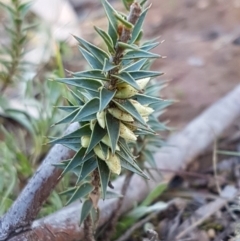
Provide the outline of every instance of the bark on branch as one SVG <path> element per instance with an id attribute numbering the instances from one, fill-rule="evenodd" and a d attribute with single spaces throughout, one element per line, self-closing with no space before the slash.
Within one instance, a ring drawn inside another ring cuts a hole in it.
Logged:
<path id="1" fill-rule="evenodd" d="M 55 145 L 46 157 L 41 165 L 36 172 L 7 213 L 0 219 L 0 240 L 7 240 L 9 237 L 14 236 L 31 228 L 32 221 L 35 220 L 43 204 L 49 196 L 52 191 L 57 184 L 60 180 L 59 178 L 61 170 L 52 165 L 71 158 L 73 154 L 69 149 L 61 145 Z M 80 126 L 76 123 L 74 123 L 66 130 L 66 134 L 72 132 Z"/>
<path id="2" fill-rule="evenodd" d="M 226 96 L 206 110 L 206 111 L 194 120 L 182 131 L 169 138 L 167 147 L 162 148 L 155 156 L 157 164 L 160 169 L 168 169 L 173 171 L 173 173 L 169 172 L 163 173 L 161 177 L 156 171 L 152 171 L 154 179 L 147 182 L 142 178 L 136 175 L 132 179 L 125 198 L 124 204 L 121 210 L 121 214 L 132 208 L 135 202 L 139 202 L 157 185 L 162 181 L 169 181 L 172 177 L 174 172 L 183 169 L 210 145 L 214 139 L 220 136 L 240 115 L 240 85 Z M 32 229 L 9 239 L 9 241 L 28 241 L 33 240 L 44 241 L 48 240 L 65 241 L 73 241 L 82 240 L 83 236 L 83 228 L 78 226 L 79 218 L 78 214 L 81 207 L 81 203 L 76 203 L 66 207 L 59 211 L 42 219 L 34 221 L 32 225 Z M 99 206 L 101 212 L 99 225 L 102 225 L 108 221 L 116 207 L 117 200 L 109 200 L 101 201 Z M 113 184 L 116 191 L 120 191 L 123 183 L 124 177 L 119 177 Z M 0 222 L 0 234 L 2 234 L 3 227 Z M 7 220 L 9 214 L 6 213 L 5 220 Z"/>

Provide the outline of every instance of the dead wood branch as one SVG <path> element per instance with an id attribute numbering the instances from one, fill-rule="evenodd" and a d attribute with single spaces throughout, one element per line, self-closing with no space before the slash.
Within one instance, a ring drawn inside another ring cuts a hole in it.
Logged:
<path id="1" fill-rule="evenodd" d="M 214 104 L 198 117 L 194 120 L 182 131 L 169 138 L 167 147 L 162 148 L 155 156 L 158 168 L 172 170 L 173 172 L 162 173 L 161 177 L 158 172 L 152 170 L 153 180 L 147 181 L 135 174 L 132 179 L 127 193 L 124 202 L 121 212 L 123 213 L 132 208 L 135 202 L 139 202 L 157 185 L 162 181 L 168 181 L 172 178 L 175 171 L 184 170 L 188 164 L 211 144 L 215 138 L 219 137 L 240 115 L 240 86 L 237 86 L 235 89 L 222 99 Z M 33 240 L 44 241 L 48 240 L 69 241 L 81 240 L 83 236 L 83 232 L 82 228 L 78 226 L 79 219 L 80 203 L 76 203 L 45 218 L 33 222 L 32 229 L 10 239 L 12 241 L 24 241 Z M 100 208 L 101 212 L 99 225 L 102 225 L 108 221 L 116 207 L 117 200 L 106 200 L 100 202 Z M 120 191 L 124 178 L 120 176 L 113 184 L 116 191 Z M 3 224 L 0 223 L 0 235 L 2 231 Z"/>
<path id="2" fill-rule="evenodd" d="M 0 240 L 7 240 L 8 236 L 13 236 L 19 233 L 30 229 L 32 221 L 36 218 L 42 205 L 47 199 L 54 188 L 60 180 L 59 177 L 61 170 L 52 165 L 62 161 L 70 158 L 74 154 L 69 149 L 61 145 L 55 145 L 50 151 L 39 168 L 26 186 L 12 206 L 4 216 L 0 220 Z M 72 124 L 65 132 L 69 133 L 77 129 L 80 126 L 76 123 Z"/>

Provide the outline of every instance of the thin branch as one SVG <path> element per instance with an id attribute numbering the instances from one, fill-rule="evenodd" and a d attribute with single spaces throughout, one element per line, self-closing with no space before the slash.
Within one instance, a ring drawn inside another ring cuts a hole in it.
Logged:
<path id="1" fill-rule="evenodd" d="M 90 215 L 88 215 L 84 222 L 84 240 L 87 241 L 95 241 L 93 231 L 93 225 L 92 220 Z"/>
<path id="2" fill-rule="evenodd" d="M 134 2 L 130 7 L 130 11 L 129 15 L 127 19 L 132 25 L 135 25 L 137 22 L 139 18 L 141 13 L 141 9 L 140 5 L 136 2 Z M 132 29 L 123 28 L 121 36 L 119 40 L 121 42 L 127 43 L 131 38 Z M 124 49 L 120 48 L 122 47 L 117 46 L 116 54 L 114 57 L 114 63 L 118 64 L 121 56 Z"/>
<path id="3" fill-rule="evenodd" d="M 127 190 L 128 189 L 133 173 L 128 171 L 125 177 L 123 185 L 121 189 L 121 193 L 122 197 L 119 198 L 114 211 L 113 212 L 109 221 L 104 229 L 104 232 L 105 230 L 103 237 L 99 240 L 106 241 L 110 241 L 111 238 L 115 232 L 116 226 L 118 220 L 121 215 L 121 209 L 123 205 L 125 194 L 126 196 Z"/>
<path id="4" fill-rule="evenodd" d="M 127 19 L 128 21 L 129 22 L 134 25 L 136 24 L 139 18 L 141 13 L 141 9 L 140 5 L 136 2 L 134 2 L 130 7 L 130 11 Z M 121 42 L 127 43 L 131 38 L 132 29 L 123 28 L 122 33 L 119 40 Z M 117 65 L 120 63 L 123 51 L 125 50 L 119 46 L 117 46 L 115 55 L 113 57 L 113 62 Z M 116 83 L 117 79 L 112 77 L 111 78 L 111 86 L 114 87 Z M 110 74 L 110 76 L 115 73 L 116 70 L 117 72 L 117 69 L 114 70 L 109 72 Z"/>

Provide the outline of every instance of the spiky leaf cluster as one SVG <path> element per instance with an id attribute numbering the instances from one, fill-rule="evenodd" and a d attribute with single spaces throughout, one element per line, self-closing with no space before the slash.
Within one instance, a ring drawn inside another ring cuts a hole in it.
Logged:
<path id="1" fill-rule="evenodd" d="M 76 187 L 64 192 L 71 196 L 69 202 L 88 196 L 84 204 L 88 214 L 95 202 L 91 197 L 94 188 L 91 181 L 94 177 L 94 172 L 98 171 L 100 178 L 101 196 L 104 200 L 108 195 L 107 188 L 111 173 L 120 174 L 123 167 L 148 179 L 137 163 L 137 156 L 142 151 L 142 147 L 147 145 L 145 138 L 148 137 L 148 144 L 160 144 L 156 137 L 156 131 L 163 130 L 163 124 L 159 123 L 153 112 L 165 108 L 169 103 L 153 95 L 159 87 L 149 84 L 151 78 L 161 75 L 162 73 L 148 70 L 151 60 L 160 56 L 149 51 L 158 45 L 158 42 L 150 41 L 140 44 L 143 22 L 149 8 L 144 8 L 135 1 L 131 6 L 125 5 L 130 12 L 128 17 L 117 11 L 105 0 L 101 0 L 109 21 L 108 32 L 96 27 L 94 28 L 103 40 L 106 46 L 106 51 L 79 37 L 74 36 L 79 44 L 79 50 L 90 66 L 90 70 L 78 72 L 71 72 L 72 77 L 55 80 L 73 87 L 72 93 L 75 103 L 69 102 L 70 106 L 58 107 L 67 112 L 67 116 L 55 124 L 79 122 L 81 127 L 73 133 L 51 141 L 52 144 L 62 144 L 76 152 L 73 158 L 60 164 L 63 169 L 63 174 L 71 171 L 77 175 Z M 83 213 L 82 221 L 87 213 Z"/>
<path id="2" fill-rule="evenodd" d="M 23 20 L 31 4 L 30 2 L 23 2 L 20 0 L 11 0 L 11 4 L 5 4 L 4 2 L 0 2 L 0 7 L 2 7 L 10 16 L 11 23 L 5 26 L 5 29 L 10 39 L 10 44 L 2 44 L 0 51 L 0 66 L 1 64 L 0 73 L 0 91 L 2 92 L 6 89 L 8 85 L 13 83 L 17 78 L 21 78 L 21 74 L 24 68 L 27 63 L 22 61 L 24 54 L 23 50 L 26 43 L 27 37 L 27 30 L 33 26 L 25 25 Z"/>

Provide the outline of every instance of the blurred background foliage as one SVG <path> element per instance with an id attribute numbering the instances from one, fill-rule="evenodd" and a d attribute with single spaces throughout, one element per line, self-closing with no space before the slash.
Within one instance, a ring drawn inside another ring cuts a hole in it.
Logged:
<path id="1" fill-rule="evenodd" d="M 1 37 L 0 46 L 0 158 L 0 215 L 6 212 L 27 182 L 29 177 L 34 173 L 40 162 L 46 154 L 50 147 L 46 144 L 46 136 L 58 136 L 65 126 L 51 126 L 57 119 L 61 118 L 62 113 L 52 106 L 62 105 L 64 100 L 61 96 L 67 96 L 66 89 L 55 82 L 48 80 L 54 77 L 64 77 L 64 71 L 62 61 L 62 56 L 68 55 L 69 49 L 68 45 L 55 40 L 47 24 L 29 10 L 31 6 L 31 2 L 25 2 L 18 0 L 12 0 L 6 3 L 0 1 L 0 17 L 3 24 L 0 30 Z M 58 194 L 69 181 L 68 177 L 65 177 L 56 190 L 52 194 L 39 215 L 43 216 L 56 210 L 62 207 L 63 203 Z"/>

